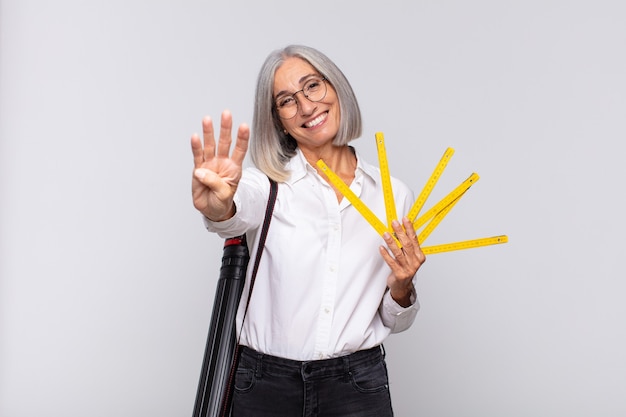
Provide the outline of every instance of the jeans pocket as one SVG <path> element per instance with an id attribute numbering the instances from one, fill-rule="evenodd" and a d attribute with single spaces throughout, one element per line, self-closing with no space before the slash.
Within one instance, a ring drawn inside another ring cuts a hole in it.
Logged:
<path id="1" fill-rule="evenodd" d="M 256 379 L 254 370 L 245 368 L 239 367 L 235 375 L 235 381 L 234 386 L 236 391 L 240 393 L 244 393 L 248 392 L 253 389 Z"/>
<path id="2" fill-rule="evenodd" d="M 358 391 L 362 393 L 374 393 L 388 390 L 388 376 L 386 366 L 383 360 L 367 366 L 358 367 L 350 373 L 352 385 Z"/>

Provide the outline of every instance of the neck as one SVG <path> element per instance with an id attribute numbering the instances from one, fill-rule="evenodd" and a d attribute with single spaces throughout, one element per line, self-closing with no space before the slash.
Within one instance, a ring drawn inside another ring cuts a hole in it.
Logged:
<path id="1" fill-rule="evenodd" d="M 357 163 L 357 159 L 353 150 L 347 146 L 333 146 L 332 149 L 327 149 L 323 152 L 308 152 L 303 149 L 302 152 L 309 163 L 315 168 L 318 173 L 335 191 L 339 203 L 343 198 L 342 194 L 335 188 L 327 177 L 317 165 L 317 160 L 322 159 L 330 169 L 342 179 L 345 184 L 350 185 L 354 179 Z"/>
<path id="2" fill-rule="evenodd" d="M 356 168 L 356 157 L 352 149 L 347 146 L 332 146 L 316 149 L 308 149 L 300 148 L 307 161 L 310 165 L 317 169 L 317 161 L 321 159 L 337 174 L 342 174 L 353 175 L 354 171 Z"/>

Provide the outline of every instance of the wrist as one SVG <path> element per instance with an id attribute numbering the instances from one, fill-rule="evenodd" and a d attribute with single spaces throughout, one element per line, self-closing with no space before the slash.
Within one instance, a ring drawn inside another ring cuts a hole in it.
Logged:
<path id="1" fill-rule="evenodd" d="M 412 283 L 410 285 L 405 287 L 399 288 L 390 288 L 390 294 L 392 298 L 396 303 L 402 307 L 408 307 L 413 304 L 413 300 L 412 300 L 414 292 L 414 287 Z"/>
<path id="2" fill-rule="evenodd" d="M 220 222 L 228 220 L 232 218 L 236 213 L 236 207 L 234 203 L 234 201 L 226 214 L 222 216 L 210 216 L 205 214 L 205 216 L 209 221 L 214 222 Z"/>

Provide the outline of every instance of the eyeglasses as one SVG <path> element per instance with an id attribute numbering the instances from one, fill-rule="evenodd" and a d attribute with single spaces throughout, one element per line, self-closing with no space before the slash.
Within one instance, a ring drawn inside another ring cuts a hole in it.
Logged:
<path id="1" fill-rule="evenodd" d="M 298 109 L 298 101 L 295 96 L 299 93 L 302 92 L 305 98 L 312 102 L 318 102 L 324 99 L 327 92 L 326 78 L 313 77 L 306 81 L 302 89 L 292 94 L 287 94 L 277 97 L 275 101 L 275 107 L 280 118 L 285 119 L 290 119 L 296 116 Z"/>

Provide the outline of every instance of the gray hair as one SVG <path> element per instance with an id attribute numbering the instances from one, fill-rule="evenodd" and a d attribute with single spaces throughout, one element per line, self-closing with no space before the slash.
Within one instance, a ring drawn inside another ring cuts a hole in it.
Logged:
<path id="1" fill-rule="evenodd" d="M 313 48 L 300 45 L 291 45 L 281 49 L 273 51 L 266 59 L 258 75 L 250 144 L 250 155 L 253 163 L 268 176 L 276 181 L 281 182 L 289 179 L 289 174 L 285 169 L 285 165 L 291 157 L 295 155 L 297 144 L 293 138 L 283 132 L 283 128 L 274 106 L 273 90 L 275 73 L 287 58 L 297 57 L 306 61 L 316 69 L 334 87 L 338 98 L 341 116 L 339 130 L 332 144 L 339 146 L 347 145 L 351 140 L 360 137 L 362 129 L 361 113 L 356 97 L 348 80 L 339 68 L 324 54 Z"/>

